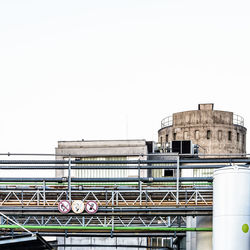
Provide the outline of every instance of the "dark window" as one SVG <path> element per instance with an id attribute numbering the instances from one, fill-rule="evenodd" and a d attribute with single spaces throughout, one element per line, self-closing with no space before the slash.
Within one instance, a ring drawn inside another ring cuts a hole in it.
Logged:
<path id="1" fill-rule="evenodd" d="M 243 145 L 245 142 L 245 135 L 243 133 L 242 140 Z"/>
<path id="2" fill-rule="evenodd" d="M 173 177 L 173 170 L 165 169 L 164 172 L 164 177 Z"/>
<path id="3" fill-rule="evenodd" d="M 211 131 L 209 130 L 207 130 L 207 139 L 211 139 Z"/>
<path id="4" fill-rule="evenodd" d="M 168 133 L 166 136 L 166 142 L 168 142 Z"/>
<path id="5" fill-rule="evenodd" d="M 177 141 L 176 140 L 172 141 L 172 152 L 181 153 L 181 141 Z"/>
<path id="6" fill-rule="evenodd" d="M 232 139 L 232 132 L 230 131 L 228 131 L 228 140 L 231 141 Z"/>
<path id="7" fill-rule="evenodd" d="M 191 152 L 191 141 L 182 141 L 182 152 L 180 153 L 185 154 L 190 154 Z"/>
<path id="8" fill-rule="evenodd" d="M 240 137 L 239 133 L 237 133 L 237 141 L 239 141 L 239 137 Z"/>
<path id="9" fill-rule="evenodd" d="M 160 143 L 162 146 L 163 141 L 162 140 L 162 135 L 160 138 Z"/>
<path id="10" fill-rule="evenodd" d="M 173 133 L 173 140 L 176 140 L 176 133 Z"/>
<path id="11" fill-rule="evenodd" d="M 191 152 L 191 141 L 189 140 L 181 141 L 176 140 L 172 141 L 172 152 L 173 152 L 181 154 L 190 154 Z"/>

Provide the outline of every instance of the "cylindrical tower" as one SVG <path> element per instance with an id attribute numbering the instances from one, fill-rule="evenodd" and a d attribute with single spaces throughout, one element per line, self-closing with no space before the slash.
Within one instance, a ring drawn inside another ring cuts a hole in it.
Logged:
<path id="1" fill-rule="evenodd" d="M 213 202 L 213 250 L 250 250 L 250 233 L 249 229 L 250 225 L 250 168 L 234 166 L 232 167 L 226 167 L 215 171 L 213 185 L 214 185 Z"/>
<path id="2" fill-rule="evenodd" d="M 241 154 L 246 153 L 246 132 L 247 130 L 244 126 L 244 120 L 241 116 L 236 115 L 231 112 L 214 110 L 214 104 L 199 104 L 198 110 L 175 113 L 173 115 L 162 120 L 161 124 L 161 128 L 158 132 L 158 141 L 164 146 L 168 142 L 175 140 L 191 140 L 194 144 L 198 144 L 200 148 L 199 152 L 207 154 Z"/>

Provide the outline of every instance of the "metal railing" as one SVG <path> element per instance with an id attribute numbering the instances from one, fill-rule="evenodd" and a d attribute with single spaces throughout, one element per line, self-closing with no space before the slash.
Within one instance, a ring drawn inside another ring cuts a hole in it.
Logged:
<path id="1" fill-rule="evenodd" d="M 173 124 L 173 116 L 167 116 L 169 117 L 164 117 L 166 118 L 162 119 L 161 124 L 161 128 L 166 128 L 164 127 L 172 126 Z M 244 118 L 242 116 L 235 114 L 233 114 L 233 124 L 236 125 L 244 126 Z"/>
<path id="2" fill-rule="evenodd" d="M 235 114 L 233 114 L 233 124 L 236 125 L 244 126 L 244 118 L 242 116 Z"/>
<path id="3" fill-rule="evenodd" d="M 167 116 L 169 117 L 165 117 L 161 122 L 161 128 L 168 127 L 168 126 L 172 126 L 173 124 L 173 116 Z"/>

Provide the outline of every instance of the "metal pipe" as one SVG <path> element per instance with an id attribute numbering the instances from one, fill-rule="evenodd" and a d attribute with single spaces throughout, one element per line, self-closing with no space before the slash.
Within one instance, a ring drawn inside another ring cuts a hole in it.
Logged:
<path id="1" fill-rule="evenodd" d="M 177 178 L 175 177 L 165 177 L 155 178 L 149 177 L 151 178 L 144 177 L 140 178 L 132 177 L 130 178 L 71 178 L 71 182 L 136 182 L 140 181 L 145 182 L 176 182 Z M 52 182 L 66 182 L 69 180 L 68 179 L 64 177 L 60 178 L 19 178 L 3 177 L 5 178 L 0 178 L 0 182 Z M 212 182 L 213 178 L 211 177 L 180 177 L 179 180 L 181 182 L 189 182 L 187 181 L 194 182 L 198 181 L 203 182 Z"/>
<path id="2" fill-rule="evenodd" d="M 71 158 L 69 158 L 68 167 L 68 199 L 71 204 Z"/>
<path id="3" fill-rule="evenodd" d="M 91 154 L 85 155 L 87 154 L 58 154 L 44 153 L 45 154 L 38 153 L 14 153 L 9 152 L 5 153 L 0 153 L 0 155 L 5 156 L 53 156 L 74 157 L 88 157 L 97 156 L 93 154 L 89 155 Z M 242 157 L 246 157 L 250 154 L 244 153 L 234 153 L 232 154 L 181 154 L 180 156 L 204 156 L 220 156 L 220 157 L 224 156 L 233 157 L 231 156 L 237 157 L 235 156 Z M 155 155 L 170 156 L 176 156 L 176 154 L 174 153 L 153 153 L 155 154 L 149 153 L 151 154 L 144 154 L 142 155 L 145 156 Z M 119 155 L 115 155 L 118 156 L 139 156 L 143 154 L 120 154 Z M 99 157 L 111 156 L 115 156 L 113 154 L 100 154 Z"/>
<path id="4" fill-rule="evenodd" d="M 155 233 L 153 232 L 149 233 L 137 232 L 133 233 L 133 232 L 126 233 L 122 232 L 114 232 L 113 235 L 114 238 L 119 237 L 158 237 L 163 236 L 161 237 L 166 237 L 166 233 L 164 232 L 159 232 Z M 97 237 L 96 232 L 76 232 L 72 233 L 67 233 L 67 236 L 70 237 Z M 45 236 L 64 237 L 65 237 L 65 233 L 55 232 L 44 232 L 40 231 L 38 235 Z M 168 235 L 169 237 L 178 235 L 179 236 L 184 236 L 187 234 L 184 232 L 168 232 Z M 98 237 L 110 237 L 110 232 L 98 232 Z M 16 235 L 20 236 L 20 232 L 15 233 L 14 231 L 13 234 Z M 5 235 L 8 233 L 6 232 L 2 233 L 1 231 L 0 234 L 1 235 Z M 12 231 L 11 234 L 12 235 Z"/>
<path id="5" fill-rule="evenodd" d="M 124 249 L 128 248 L 137 249 L 143 248 L 141 249 L 148 249 L 149 246 L 143 245 L 131 245 L 125 244 L 127 245 L 116 244 L 112 245 L 96 244 L 55 244 L 51 243 L 49 244 L 53 247 L 62 247 L 71 248 L 69 249 L 76 247 L 81 249 L 88 248 L 92 248 L 93 246 L 93 249 L 102 248 L 113 248 L 117 249 L 121 248 Z M 158 247 L 154 246 L 153 249 L 163 249 L 162 247 Z M 168 250 L 171 249 L 171 250 L 174 248 L 164 247 L 164 249 Z"/>
<path id="6" fill-rule="evenodd" d="M 49 193 L 57 192 L 66 189 L 66 186 L 59 183 L 55 183 L 48 185 L 47 184 L 44 188 L 43 183 L 35 183 L 35 187 L 34 185 L 33 187 L 34 183 L 30 183 L 28 187 L 27 183 L 7 183 L 9 184 L 7 185 L 0 185 L 0 192 L 9 191 L 33 191 L 44 190 L 49 191 Z M 88 191 L 95 191 L 110 192 L 111 190 L 128 191 L 136 191 L 137 189 L 137 185 L 133 186 L 125 186 L 117 187 L 117 185 L 112 186 L 114 185 L 111 183 L 108 184 L 111 186 L 104 185 L 106 186 L 91 187 L 85 186 L 83 187 L 77 183 L 75 183 L 71 185 L 71 187 L 72 191 L 80 193 Z M 184 191 L 191 192 L 195 190 L 200 190 L 204 191 L 205 190 L 212 191 L 212 186 L 207 186 L 201 187 L 203 186 L 197 186 L 190 188 L 191 187 L 186 188 L 186 186 L 180 186 L 179 192 L 183 192 Z M 147 191 L 153 192 L 170 190 L 171 192 L 173 189 L 173 187 L 163 186 L 159 187 L 155 187 L 153 190 L 152 187 L 150 187 L 144 186 L 142 190 Z M 58 188 L 54 186 L 58 186 L 60 188 Z"/>
<path id="7" fill-rule="evenodd" d="M 68 166 L 62 165 L 50 166 L 52 165 L 0 165 L 0 169 L 8 169 L 6 170 L 15 169 L 46 169 L 44 170 L 51 169 L 68 169 Z M 123 165 L 125 166 L 119 165 L 116 166 L 112 165 L 90 165 L 92 166 L 86 165 L 75 165 L 71 166 L 71 169 L 138 169 L 138 166 L 133 166 Z M 182 165 L 184 166 L 179 166 L 180 169 L 200 169 L 221 168 L 226 166 L 228 165 Z M 158 165 L 160 166 L 154 165 L 146 166 L 140 165 L 140 169 L 177 169 L 177 165 Z M 243 165 L 241 166 L 245 166 L 247 165 Z"/>
<path id="8" fill-rule="evenodd" d="M 229 163 L 227 164 L 234 163 L 248 163 L 250 162 L 250 158 L 215 158 L 217 159 L 211 158 L 201 158 L 203 159 L 197 158 L 187 158 L 185 159 L 180 159 L 180 163 Z M 68 160 L 0 160 L 0 164 L 68 164 Z M 83 161 L 85 160 L 72 160 L 72 164 L 81 164 L 85 165 L 92 164 L 124 164 L 138 164 L 138 160 L 120 160 L 112 161 L 106 160 L 108 161 L 89 160 Z M 170 164 L 176 164 L 176 160 L 171 160 L 166 159 L 162 160 L 141 160 L 140 163 L 143 164 L 158 164 L 156 163 L 165 164 L 163 163 Z"/>
<path id="9" fill-rule="evenodd" d="M 51 243 L 49 244 L 53 247 L 65 247 L 68 248 L 69 246 L 71 250 L 72 248 L 77 247 L 82 249 L 91 247 L 90 248 L 94 247 L 92 248 L 96 249 L 99 248 L 103 248 L 107 247 L 113 249 L 111 248 L 115 247 L 115 249 L 124 248 L 122 249 L 127 248 L 139 249 L 141 248 L 145 249 L 149 246 L 141 245 L 112 245 L 94 244 L 55 244 Z M 162 249 L 162 247 L 154 247 L 154 249 Z"/>
<path id="10" fill-rule="evenodd" d="M 180 160 L 178 155 L 177 160 L 177 164 L 176 179 L 176 190 L 177 188 L 176 193 L 176 204 L 178 207 L 179 203 L 179 190 L 180 174 L 179 168 L 180 164 Z"/>
<path id="11" fill-rule="evenodd" d="M 203 231 L 205 232 L 212 231 L 212 228 L 207 227 L 203 228 L 196 228 L 192 227 L 192 228 L 172 227 L 136 227 L 130 226 L 128 227 L 114 227 L 114 231 L 184 231 L 182 232 L 191 231 Z M 112 230 L 111 226 L 102 227 L 98 226 L 47 226 L 41 226 L 27 225 L 23 225 L 24 228 L 32 230 L 102 230 L 100 231 L 107 230 Z M 21 226 L 13 225 L 0 225 L 0 229 L 19 229 L 20 227 Z"/>
<path id="12" fill-rule="evenodd" d="M 199 211 L 206 212 L 211 212 L 212 210 L 212 206 L 200 207 L 202 206 L 192 207 L 186 207 L 182 206 L 184 207 L 151 207 L 145 208 L 137 207 L 139 208 L 134 207 L 126 208 L 121 208 L 117 207 L 111 208 L 100 207 L 98 210 L 98 214 L 102 212 L 113 212 L 111 211 L 118 212 L 146 212 L 183 212 L 188 212 L 186 211 L 195 212 Z M 37 211 L 37 212 L 41 211 L 45 212 L 47 211 L 54 212 L 54 211 L 58 212 L 58 208 L 56 207 L 34 207 L 28 206 L 24 207 L 12 206 L 0 206 L 0 211 Z M 73 213 L 69 213 L 69 215 L 76 215 Z M 89 215 L 84 213 L 84 217 Z"/>

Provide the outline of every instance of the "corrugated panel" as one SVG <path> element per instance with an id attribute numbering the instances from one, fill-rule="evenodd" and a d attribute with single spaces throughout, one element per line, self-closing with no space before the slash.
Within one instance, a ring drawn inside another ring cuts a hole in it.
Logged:
<path id="1" fill-rule="evenodd" d="M 130 175 L 130 170 L 126 169 L 81 169 L 79 170 L 72 170 L 72 177 L 83 178 L 114 178 L 129 177 Z M 120 156 L 116 157 L 86 157 L 79 159 L 85 161 L 91 160 L 100 161 L 119 161 L 119 160 L 123 161 L 127 160 L 131 160 L 130 157 L 124 156 Z M 104 165 L 106 164 L 88 164 L 94 166 L 99 166 Z M 120 164 L 110 164 L 109 165 L 117 166 Z M 89 183 L 88 184 L 92 185 L 97 183 Z M 112 184 L 110 183 L 104 183 L 107 184 Z M 98 183 L 98 184 L 102 184 L 100 183 Z M 80 165 L 79 163 L 78 166 Z M 123 183 L 118 183 L 121 184 Z"/>
<path id="2" fill-rule="evenodd" d="M 124 177 L 128 177 L 128 170 L 120 169 L 81 169 L 79 170 L 72 170 L 72 176 L 82 178 L 109 178 Z M 80 160 L 85 161 L 92 160 L 99 161 L 103 161 L 107 160 L 108 161 L 127 160 L 127 157 L 85 157 L 80 159 Z M 95 166 L 101 166 L 106 164 L 97 164 L 99 165 L 94 164 L 90 164 L 88 165 Z M 118 164 L 109 164 L 112 166 L 113 165 L 114 166 Z"/>

